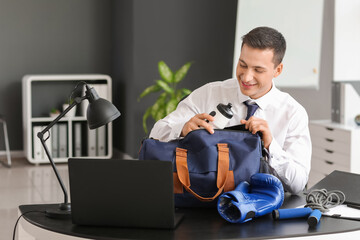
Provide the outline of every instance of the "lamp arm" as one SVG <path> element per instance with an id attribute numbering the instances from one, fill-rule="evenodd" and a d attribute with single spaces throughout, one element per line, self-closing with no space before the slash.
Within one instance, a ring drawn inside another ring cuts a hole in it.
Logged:
<path id="1" fill-rule="evenodd" d="M 85 99 L 87 99 L 86 95 L 83 97 L 77 97 L 75 98 L 73 103 L 60 114 L 48 125 L 42 131 L 37 133 L 37 136 L 40 140 L 47 156 L 49 160 L 57 178 L 64 194 L 64 202 L 60 208 L 66 208 L 68 203 L 68 195 L 66 189 L 58 172 L 54 162 L 48 149 L 45 143 L 45 141 L 48 139 L 44 139 L 44 134 L 48 131 L 57 123 L 58 123 L 61 118 L 75 106 L 79 104 Z"/>
<path id="2" fill-rule="evenodd" d="M 58 172 L 54 162 L 47 147 L 45 143 L 45 141 L 43 137 L 40 138 L 38 133 L 38 137 L 39 137 L 46 154 L 49 160 L 57 178 L 60 185 L 64 194 L 64 204 L 67 204 L 68 202 L 68 195 L 64 184 L 63 183 L 61 178 Z"/>
<path id="3" fill-rule="evenodd" d="M 87 99 L 87 97 L 85 96 L 83 97 L 77 97 L 75 98 L 73 103 L 57 116 L 49 125 L 40 132 L 37 134 L 41 133 L 43 135 L 50 129 L 62 118 L 74 107 L 79 104 L 85 99 Z"/>

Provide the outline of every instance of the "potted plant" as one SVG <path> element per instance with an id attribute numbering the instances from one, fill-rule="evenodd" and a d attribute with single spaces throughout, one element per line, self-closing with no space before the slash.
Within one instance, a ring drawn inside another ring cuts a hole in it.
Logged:
<path id="1" fill-rule="evenodd" d="M 155 121 L 160 120 L 176 109 L 179 102 L 186 96 L 192 92 L 190 90 L 185 88 L 177 89 L 177 84 L 183 80 L 192 64 L 192 62 L 188 62 L 184 64 L 181 68 L 174 72 L 170 69 L 164 61 L 160 61 L 158 64 L 158 69 L 161 79 L 159 80 L 155 80 L 155 84 L 148 87 L 139 95 L 138 101 L 149 94 L 162 91 L 155 102 L 152 106 L 148 107 L 143 116 L 143 128 L 146 134 L 148 133 L 147 124 L 147 120 L 150 115 Z"/>
<path id="2" fill-rule="evenodd" d="M 60 110 L 56 109 L 57 108 L 52 108 L 49 114 L 51 116 L 49 117 L 55 118 L 56 117 L 61 113 Z"/>
<path id="3" fill-rule="evenodd" d="M 64 116 L 69 117 L 75 117 L 76 111 L 76 107 L 78 106 L 75 106 Z M 63 111 L 67 109 L 74 101 L 75 100 L 71 98 L 68 102 L 69 103 L 65 103 L 61 106 L 63 107 Z"/>

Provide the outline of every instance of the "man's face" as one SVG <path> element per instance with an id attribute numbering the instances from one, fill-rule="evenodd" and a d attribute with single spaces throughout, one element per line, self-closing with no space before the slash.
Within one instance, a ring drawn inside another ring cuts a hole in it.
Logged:
<path id="1" fill-rule="evenodd" d="M 245 43 L 242 48 L 236 72 L 237 79 L 238 79 L 241 91 L 245 95 L 251 97 L 252 99 L 256 99 L 261 97 L 267 93 L 272 87 L 272 79 L 276 77 L 281 73 L 283 65 L 282 63 L 275 67 L 273 61 L 274 53 L 272 49 L 257 49 L 247 46 Z"/>

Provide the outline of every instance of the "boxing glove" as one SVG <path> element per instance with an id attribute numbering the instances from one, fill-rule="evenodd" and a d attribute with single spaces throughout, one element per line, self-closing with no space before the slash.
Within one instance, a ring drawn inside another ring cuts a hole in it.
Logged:
<path id="1" fill-rule="evenodd" d="M 250 179 L 250 183 L 243 181 L 232 191 L 224 193 L 219 197 L 217 207 L 219 214 L 226 220 L 232 223 L 240 223 L 249 221 L 254 218 L 270 213 L 274 210 L 280 208 L 284 199 L 284 190 L 281 181 L 273 175 L 262 173 L 256 173 Z"/>

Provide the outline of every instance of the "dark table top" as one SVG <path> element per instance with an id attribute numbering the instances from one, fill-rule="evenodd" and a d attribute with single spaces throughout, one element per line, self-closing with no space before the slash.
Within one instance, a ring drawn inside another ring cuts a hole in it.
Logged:
<path id="1" fill-rule="evenodd" d="M 302 236 L 335 233 L 360 230 L 360 221 L 356 221 L 332 218 L 328 217 L 322 217 L 320 223 L 314 228 L 309 228 L 306 219 L 273 220 L 271 214 L 266 215 L 245 223 L 233 224 L 227 222 L 221 218 L 216 209 L 186 208 L 188 209 L 177 209 L 177 212 L 184 213 L 184 218 L 177 228 L 173 230 L 134 228 L 104 227 L 98 227 L 80 226 L 72 224 L 71 219 L 59 220 L 46 217 L 44 213 L 36 212 L 25 214 L 24 218 L 31 223 L 42 228 L 59 233 L 80 237 L 98 239 L 167 239 L 232 239 L 243 238 L 260 239 Z M 297 207 L 305 203 L 304 197 L 295 195 L 286 195 L 284 203 L 281 208 L 292 208 Z M 54 206 L 54 204 L 40 204 L 38 205 L 23 205 L 19 206 L 21 213 L 29 211 L 44 211 L 46 208 Z"/>

